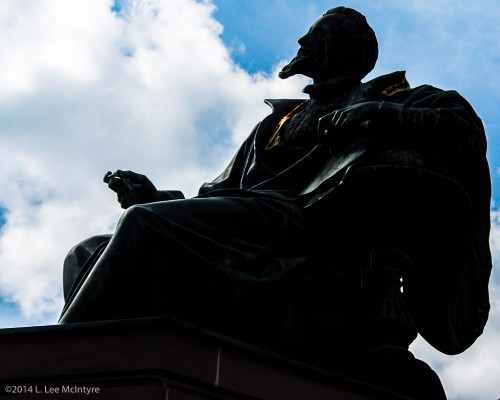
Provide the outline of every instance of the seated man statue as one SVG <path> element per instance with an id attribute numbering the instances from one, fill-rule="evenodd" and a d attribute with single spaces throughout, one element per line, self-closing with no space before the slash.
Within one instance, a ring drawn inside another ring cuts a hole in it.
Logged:
<path id="1" fill-rule="evenodd" d="M 64 263 L 65 306 L 59 323 L 111 320 L 153 316 L 167 316 L 197 325 L 317 366 L 340 371 L 366 349 L 389 345 L 407 348 L 418 332 L 438 350 L 452 355 L 464 351 L 481 334 L 489 312 L 488 283 L 491 266 L 489 243 L 490 176 L 486 158 L 486 139 L 482 124 L 469 103 L 455 91 L 444 91 L 428 85 L 410 88 L 403 71 L 360 82 L 374 67 L 378 54 L 377 38 L 361 13 L 341 6 L 326 12 L 299 41 L 299 52 L 278 75 L 284 79 L 299 73 L 313 80 L 304 90 L 309 100 L 267 100 L 273 112 L 256 126 L 224 171 L 211 182 L 202 185 L 197 197 L 186 199 L 180 191 L 159 191 L 145 176 L 129 171 L 108 172 L 104 179 L 125 210 L 113 235 L 91 237 L 71 250 Z"/>

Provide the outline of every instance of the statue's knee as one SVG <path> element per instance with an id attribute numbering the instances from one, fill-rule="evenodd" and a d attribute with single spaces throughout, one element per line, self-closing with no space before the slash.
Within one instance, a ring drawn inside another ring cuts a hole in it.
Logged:
<path id="1" fill-rule="evenodd" d="M 63 287 L 65 299 L 66 299 L 71 288 L 77 279 L 80 272 L 85 266 L 94 254 L 107 245 L 107 244 L 111 238 L 111 234 L 106 234 L 102 235 L 96 235 L 84 240 L 73 247 L 68 253 L 63 264 Z"/>
<path id="2" fill-rule="evenodd" d="M 145 205 L 139 204 L 138 205 L 134 205 L 128 208 L 123 214 L 120 222 L 123 223 L 123 222 L 141 220 L 148 218 L 148 215 L 151 214 L 151 210 L 147 207 Z"/>
<path id="3" fill-rule="evenodd" d="M 144 226 L 150 225 L 157 218 L 159 213 L 149 204 L 139 204 L 130 207 L 125 211 L 120 220 L 117 228 L 118 230 L 139 229 Z"/>
<path id="4" fill-rule="evenodd" d="M 75 259 L 81 260 L 85 260 L 93 254 L 103 243 L 107 243 L 111 238 L 112 234 L 104 234 L 90 237 L 80 242 L 70 249 L 65 259 L 65 264 L 70 263 Z"/>

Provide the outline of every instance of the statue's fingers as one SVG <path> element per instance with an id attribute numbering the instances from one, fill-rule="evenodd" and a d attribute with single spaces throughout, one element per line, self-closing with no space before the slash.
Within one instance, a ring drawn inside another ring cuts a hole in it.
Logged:
<path id="1" fill-rule="evenodd" d="M 333 114 L 330 125 L 331 125 L 332 128 L 336 127 L 339 123 L 341 116 L 342 113 L 341 110 L 336 110 Z"/>
<path id="2" fill-rule="evenodd" d="M 142 187 L 142 186 L 143 185 L 130 183 L 130 181 L 124 180 L 120 180 L 122 181 L 120 186 L 116 191 L 118 199 L 118 200 L 121 204 L 123 198 L 127 197 L 132 195 L 137 197 L 141 195 Z"/>
<path id="3" fill-rule="evenodd" d="M 111 171 L 107 171 L 104 176 L 103 178 L 103 182 L 107 183 L 111 180 L 113 173 Z"/>
<path id="4" fill-rule="evenodd" d="M 115 178 L 111 178 L 108 182 L 108 188 L 109 188 L 115 192 L 118 192 L 124 185 L 124 183 L 122 179 L 117 177 L 113 177 Z"/>
<path id="5" fill-rule="evenodd" d="M 121 206 L 123 209 L 127 209 L 132 206 L 137 204 L 141 204 L 145 202 L 144 201 L 141 195 L 137 193 L 131 192 L 122 197 L 120 201 L 119 201 Z"/>
<path id="6" fill-rule="evenodd" d="M 138 183 L 142 183 L 148 180 L 146 176 L 129 170 L 124 171 L 122 170 L 117 170 L 116 173 L 119 177 Z"/>
<path id="7" fill-rule="evenodd" d="M 126 181 L 125 184 L 130 192 L 136 193 L 142 193 L 143 189 L 144 189 L 142 184 L 134 183 L 130 182 L 132 181 L 124 180 Z"/>
<path id="8" fill-rule="evenodd" d="M 115 191 L 117 194 L 118 201 L 121 203 L 123 198 L 128 195 L 132 192 L 128 186 L 122 184 L 123 185 L 118 186 Z"/>
<path id="9" fill-rule="evenodd" d="M 339 122 L 339 126 L 342 128 L 347 128 L 352 127 L 356 125 L 358 119 L 356 114 L 354 113 L 344 112 L 346 113 L 343 113 L 342 117 Z"/>

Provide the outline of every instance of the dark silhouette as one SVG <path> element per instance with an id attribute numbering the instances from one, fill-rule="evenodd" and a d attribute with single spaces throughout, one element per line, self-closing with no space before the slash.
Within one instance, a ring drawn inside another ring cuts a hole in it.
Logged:
<path id="1" fill-rule="evenodd" d="M 407 348 L 419 332 L 436 349 L 449 354 L 461 353 L 479 337 L 489 314 L 488 285 L 491 263 L 488 240 L 489 232 L 490 180 L 486 156 L 486 140 L 482 124 L 469 103 L 455 91 L 444 91 L 428 85 L 410 88 L 403 72 L 395 72 L 361 84 L 361 79 L 374 68 L 378 53 L 376 36 L 360 13 L 340 6 L 325 13 L 299 41 L 300 48 L 296 57 L 280 72 L 281 79 L 302 73 L 314 81 L 304 89 L 310 100 L 267 100 L 273 113 L 259 123 L 219 177 L 201 186 L 198 197 L 187 199 L 179 191 L 160 191 L 143 175 L 128 171 L 108 172 L 104 179 L 126 210 L 114 234 L 87 239 L 69 252 L 64 268 L 65 305 L 60 323 L 166 315 L 193 323 L 307 363 L 355 376 L 418 398 L 445 398 L 439 383 L 425 364 L 413 359 Z M 415 384 L 424 375 L 428 385 Z"/>

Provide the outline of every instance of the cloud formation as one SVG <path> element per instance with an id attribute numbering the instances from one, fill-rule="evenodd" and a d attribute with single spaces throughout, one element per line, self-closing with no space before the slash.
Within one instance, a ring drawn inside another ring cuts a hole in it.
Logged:
<path id="1" fill-rule="evenodd" d="M 131 169 L 148 175 L 159 188 L 182 189 L 187 196 L 195 195 L 200 184 L 217 176 L 238 145 L 258 120 L 269 112 L 263 98 L 295 96 L 305 84 L 303 80 L 280 81 L 275 75 L 249 74 L 236 66 L 220 38 L 222 26 L 211 17 L 215 7 L 210 3 L 185 0 L 127 2 L 118 14 L 112 11 L 112 1 L 92 0 L 74 3 L 63 0 L 40 0 L 20 3 L 8 0 L 0 3 L 0 21 L 11 21 L 0 23 L 0 154 L 0 204 L 6 211 L 0 239 L 0 294 L 4 299 L 18 303 L 30 324 L 53 323 L 62 305 L 61 290 L 62 262 L 67 251 L 80 240 L 94 234 L 111 232 L 121 212 L 112 192 L 100 181 L 107 170 Z"/>

